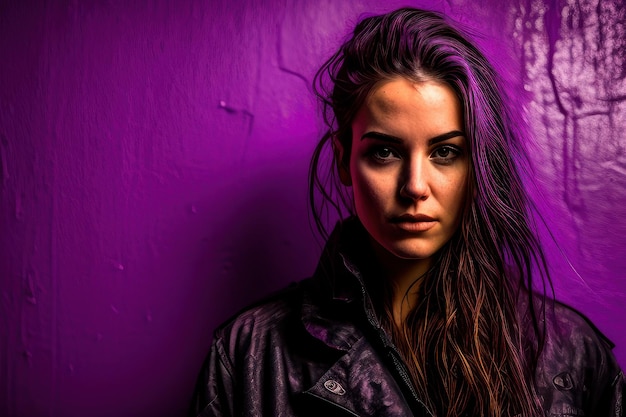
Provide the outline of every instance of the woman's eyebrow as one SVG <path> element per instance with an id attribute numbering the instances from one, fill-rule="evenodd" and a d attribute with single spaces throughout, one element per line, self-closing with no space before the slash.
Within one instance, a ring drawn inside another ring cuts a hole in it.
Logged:
<path id="1" fill-rule="evenodd" d="M 398 143 L 402 143 L 403 141 L 401 138 L 386 134 L 378 132 L 372 131 L 368 132 L 367 132 L 362 135 L 361 140 L 366 139 L 366 138 L 384 141 L 389 142 Z"/>
<path id="2" fill-rule="evenodd" d="M 438 135 L 428 140 L 428 145 L 431 146 L 438 143 L 452 138 L 466 135 L 462 132 L 457 130 L 453 130 L 453 131 Z"/>
<path id="3" fill-rule="evenodd" d="M 361 140 L 368 138 L 378 140 L 395 143 L 401 143 L 404 141 L 400 138 L 395 136 L 373 131 L 363 133 Z M 431 146 L 440 142 L 456 137 L 461 136 L 466 136 L 462 131 L 454 130 L 449 132 L 438 135 L 428 140 L 428 145 Z"/>

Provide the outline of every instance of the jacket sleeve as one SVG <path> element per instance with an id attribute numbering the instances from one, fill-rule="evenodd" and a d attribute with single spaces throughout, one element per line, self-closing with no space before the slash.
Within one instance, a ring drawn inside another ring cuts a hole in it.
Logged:
<path id="1" fill-rule="evenodd" d="M 624 399 L 623 395 L 626 382 L 624 374 L 613 352 L 614 344 L 607 339 L 601 334 L 597 333 L 600 340 L 597 350 L 601 353 L 592 356 L 594 361 L 586 364 L 586 368 L 596 373 L 595 378 L 591 379 L 586 385 L 587 392 L 592 396 L 591 401 L 594 405 L 585 415 L 604 417 L 625 417 L 624 412 Z"/>
<path id="2" fill-rule="evenodd" d="M 584 364 L 585 373 L 596 375 L 582 383 L 583 391 L 590 395 L 588 398 L 593 406 L 586 411 L 585 415 L 601 417 L 626 417 L 624 413 L 624 400 L 623 396 L 626 382 L 624 374 L 613 352 L 614 344 L 594 328 L 597 333 L 598 341 L 594 349 L 590 349 L 597 352 L 590 356 L 591 360 Z"/>
<path id="3" fill-rule="evenodd" d="M 610 409 L 609 417 L 624 417 L 624 408 L 625 404 L 623 395 L 626 385 L 626 380 L 623 371 L 620 371 L 613 382 L 612 387 L 610 394 L 611 398 L 609 399 Z"/>
<path id="4" fill-rule="evenodd" d="M 197 381 L 189 413 L 189 417 L 229 417 L 234 415 L 234 389 L 233 368 L 224 351 L 224 343 L 222 338 L 216 335 L 211 347 L 210 352 L 204 363 Z"/>

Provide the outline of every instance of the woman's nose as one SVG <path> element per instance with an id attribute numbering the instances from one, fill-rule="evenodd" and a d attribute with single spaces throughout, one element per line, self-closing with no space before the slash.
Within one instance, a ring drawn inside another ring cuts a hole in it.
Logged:
<path id="1" fill-rule="evenodd" d="M 400 197 L 407 198 L 413 200 L 424 200 L 429 196 L 430 192 L 429 184 L 427 176 L 427 168 L 424 163 L 420 161 L 421 162 L 413 162 L 407 165 L 406 169 L 400 184 Z"/>

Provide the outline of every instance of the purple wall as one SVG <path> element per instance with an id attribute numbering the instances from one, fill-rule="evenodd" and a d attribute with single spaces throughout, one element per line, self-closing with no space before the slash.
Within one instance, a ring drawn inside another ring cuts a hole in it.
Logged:
<path id="1" fill-rule="evenodd" d="M 173 1 L 133 2 L 0 2 L 0 416 L 90 416 L 183 415 L 214 326 L 252 299 L 311 273 L 320 249 L 307 223 L 306 182 L 308 159 L 321 128 L 309 85 L 314 71 L 363 12 L 383 12 L 411 1 Z M 491 1 L 491 8 L 460 0 L 416 3 L 451 12 L 482 30 L 486 47 L 534 95 L 531 120 L 540 143 L 532 153 L 546 219 L 560 246 L 547 243 L 554 266 L 557 296 L 585 312 L 618 345 L 616 352 L 622 364 L 626 364 L 625 314 L 626 310 L 626 207 L 626 84 L 624 6 L 608 1 L 577 2 Z"/>

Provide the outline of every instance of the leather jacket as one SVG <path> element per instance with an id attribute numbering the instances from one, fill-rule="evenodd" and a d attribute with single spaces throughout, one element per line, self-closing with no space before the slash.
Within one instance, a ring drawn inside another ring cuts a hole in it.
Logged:
<path id="1" fill-rule="evenodd" d="M 416 393 L 401 356 L 377 321 L 373 308 L 361 275 L 345 254 L 346 241 L 362 238 L 335 231 L 327 244 L 314 276 L 292 286 L 246 309 L 218 328 L 209 354 L 200 373 L 189 416 L 393 416 L 433 416 Z M 613 346 L 588 320 L 571 308 L 555 303 L 551 314 L 546 314 L 546 341 L 536 370 L 535 385 L 547 416 L 578 416 L 615 417 L 623 415 L 623 397 L 624 377 L 611 351 Z"/>

